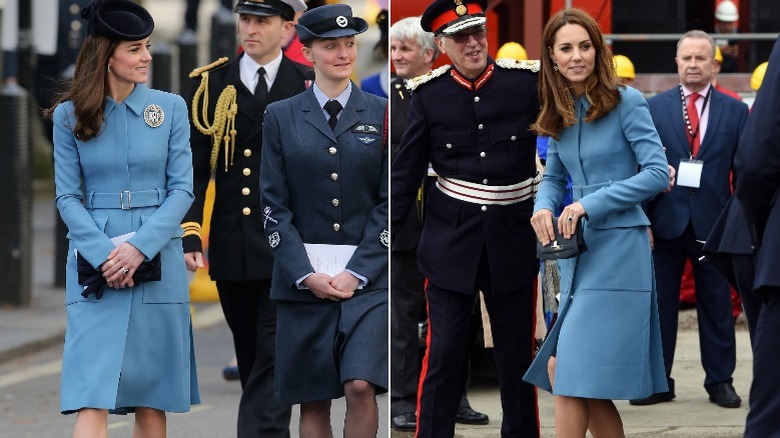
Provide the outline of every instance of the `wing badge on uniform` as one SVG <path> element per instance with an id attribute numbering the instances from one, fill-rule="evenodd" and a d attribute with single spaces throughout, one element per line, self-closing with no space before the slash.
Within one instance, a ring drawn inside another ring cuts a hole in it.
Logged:
<path id="1" fill-rule="evenodd" d="M 376 138 L 365 137 L 365 136 L 363 137 L 356 137 L 358 138 L 356 139 L 365 144 L 369 144 L 374 142 L 375 140 L 376 142 Z"/>
<path id="2" fill-rule="evenodd" d="M 145 108 L 144 113 L 144 119 L 147 125 L 154 128 L 159 127 L 163 123 L 164 119 L 164 113 L 161 107 L 155 104 L 151 104 Z"/>
<path id="3" fill-rule="evenodd" d="M 271 234 L 268 237 L 269 244 L 271 248 L 275 248 L 279 245 L 281 240 L 280 235 L 278 231 L 276 231 Z"/>
<path id="4" fill-rule="evenodd" d="M 380 243 L 384 246 L 389 247 L 390 240 L 389 237 L 389 233 L 387 229 L 383 229 L 379 236 Z"/>

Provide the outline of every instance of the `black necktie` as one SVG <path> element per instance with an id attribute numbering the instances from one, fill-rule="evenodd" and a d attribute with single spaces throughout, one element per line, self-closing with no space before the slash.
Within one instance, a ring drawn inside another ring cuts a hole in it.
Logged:
<path id="1" fill-rule="evenodd" d="M 267 93 L 267 84 L 265 78 L 264 79 L 265 69 L 261 66 L 257 71 L 258 76 L 258 80 L 254 90 L 254 95 L 257 100 L 263 100 Z"/>
<path id="2" fill-rule="evenodd" d="M 324 106 L 324 108 L 330 117 L 328 121 L 329 125 L 330 125 L 331 129 L 334 129 L 337 123 L 337 114 L 342 110 L 342 105 L 336 100 L 329 100 Z"/>

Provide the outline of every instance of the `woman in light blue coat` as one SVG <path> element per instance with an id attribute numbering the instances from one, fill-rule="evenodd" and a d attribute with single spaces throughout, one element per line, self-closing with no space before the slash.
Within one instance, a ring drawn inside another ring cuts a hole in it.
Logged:
<path id="1" fill-rule="evenodd" d="M 558 436 L 584 437 L 588 428 L 596 436 L 623 436 L 622 421 L 612 400 L 641 398 L 666 389 L 650 243 L 647 228 L 650 223 L 639 205 L 668 186 L 669 175 L 663 150 L 644 98 L 637 90 L 619 85 L 612 62 L 612 57 L 594 20 L 581 10 L 567 9 L 556 14 L 548 21 L 543 34 L 543 43 L 549 52 L 542 59 L 542 73 L 539 85 L 542 110 L 534 128 L 538 134 L 550 136 L 546 170 L 536 199 L 532 224 L 539 240 L 545 245 L 554 238 L 554 226 L 568 238 L 581 218 L 588 251 L 578 257 L 561 261 L 561 300 L 558 319 L 524 379 L 554 394 L 556 432 Z M 557 220 L 552 215 L 565 195 L 567 173 L 572 176 L 574 202 L 565 208 Z"/>
<path id="2" fill-rule="evenodd" d="M 150 59 L 148 38 L 154 23 L 147 11 L 128 0 L 95 1 L 81 13 L 87 21 L 88 35 L 80 52 L 72 85 L 57 105 L 45 112 L 54 121 L 54 154 L 57 209 L 69 230 L 70 248 L 67 261 L 66 286 L 67 325 L 62 367 L 61 410 L 64 414 L 78 412 L 73 436 L 106 436 L 107 413 L 135 413 L 135 436 L 165 436 L 165 411 L 187 412 L 191 404 L 199 402 L 190 324 L 188 285 L 182 250 L 180 222 L 193 200 L 189 129 L 186 104 L 181 97 L 145 87 Z M 96 271 L 95 278 L 106 283 L 106 289 L 88 296 L 78 277 L 77 258 Z M 159 254 L 160 280 L 140 282 L 142 273 L 136 270 Z"/>

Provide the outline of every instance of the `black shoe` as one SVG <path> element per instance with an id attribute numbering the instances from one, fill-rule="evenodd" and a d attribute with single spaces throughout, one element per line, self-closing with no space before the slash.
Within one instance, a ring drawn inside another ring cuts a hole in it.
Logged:
<path id="1" fill-rule="evenodd" d="M 741 399 L 737 394 L 732 384 L 730 383 L 721 383 L 708 390 L 710 403 L 711 401 L 721 407 L 728 408 L 739 408 L 741 404 Z"/>
<path id="2" fill-rule="evenodd" d="M 456 415 L 456 422 L 458 423 L 472 425 L 486 425 L 489 423 L 489 419 L 488 415 L 476 411 L 469 406 L 459 408 L 459 409 Z"/>
<path id="3" fill-rule="evenodd" d="M 645 398 L 641 399 L 634 399 L 629 401 L 630 405 L 641 406 L 652 405 L 657 404 L 663 402 L 668 402 L 673 400 L 677 396 L 671 391 L 655 393 Z"/>
<path id="4" fill-rule="evenodd" d="M 412 412 L 407 412 L 391 418 L 391 422 L 392 428 L 399 431 L 416 431 L 416 415 Z"/>

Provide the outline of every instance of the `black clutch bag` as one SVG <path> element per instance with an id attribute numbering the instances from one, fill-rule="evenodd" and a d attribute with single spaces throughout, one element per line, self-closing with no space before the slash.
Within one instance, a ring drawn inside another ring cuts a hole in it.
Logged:
<path id="1" fill-rule="evenodd" d="M 558 232 L 557 217 L 553 219 L 553 228 L 555 232 L 555 239 L 547 245 L 543 245 L 537 239 L 537 258 L 542 259 L 550 260 L 571 258 L 588 251 L 582 233 L 582 222 L 578 220 L 575 226 L 574 234 L 568 239 Z"/>
<path id="2" fill-rule="evenodd" d="M 100 270 L 97 270 L 79 254 L 77 256 L 77 264 L 78 284 L 85 287 L 81 294 L 86 299 L 90 294 L 95 293 L 96 299 L 100 299 L 102 296 L 107 283 Z M 143 262 L 136 270 L 132 278 L 135 283 L 150 281 L 161 281 L 161 261 L 159 252 L 152 260 Z"/>

